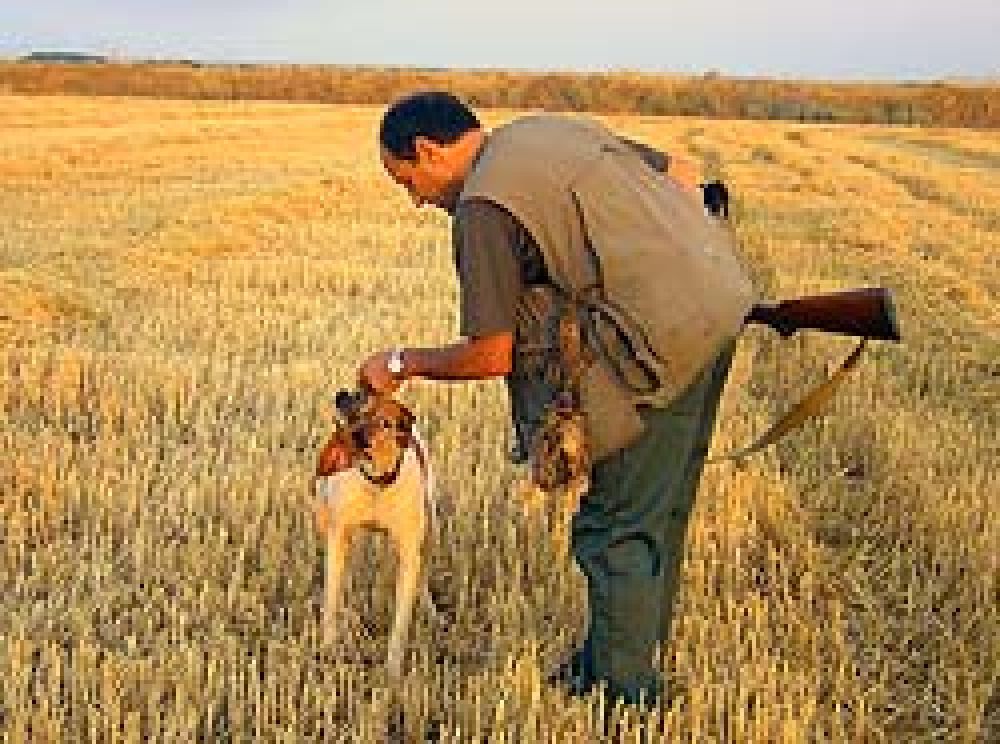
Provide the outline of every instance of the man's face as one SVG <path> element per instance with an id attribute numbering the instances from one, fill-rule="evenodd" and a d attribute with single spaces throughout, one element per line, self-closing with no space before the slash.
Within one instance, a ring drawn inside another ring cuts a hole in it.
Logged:
<path id="1" fill-rule="evenodd" d="M 457 179 L 454 169 L 454 159 L 448 147 L 419 136 L 415 143 L 416 154 L 414 160 L 399 158 L 384 148 L 381 149 L 381 160 L 386 171 L 395 182 L 406 189 L 417 208 L 430 204 L 449 213 L 453 211 L 458 196 Z"/>

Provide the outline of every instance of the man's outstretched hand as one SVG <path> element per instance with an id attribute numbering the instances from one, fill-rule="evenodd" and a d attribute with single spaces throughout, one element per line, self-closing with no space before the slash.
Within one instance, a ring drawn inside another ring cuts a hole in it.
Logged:
<path id="1" fill-rule="evenodd" d="M 392 351 L 382 351 L 372 355 L 364 361 L 359 369 L 359 383 L 362 388 L 367 388 L 374 392 L 384 394 L 391 394 L 398 390 L 405 378 L 405 369 L 403 374 L 397 375 L 390 372 L 388 364 Z"/>
<path id="2" fill-rule="evenodd" d="M 687 191 L 693 194 L 697 194 L 700 178 L 700 166 L 694 161 L 688 158 L 671 154 L 670 162 L 667 171 L 667 176 L 676 182 Z"/>

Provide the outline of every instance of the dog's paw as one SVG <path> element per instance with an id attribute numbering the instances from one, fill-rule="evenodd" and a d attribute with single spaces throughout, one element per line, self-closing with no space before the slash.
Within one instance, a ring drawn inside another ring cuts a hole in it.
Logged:
<path id="1" fill-rule="evenodd" d="M 337 635 L 335 629 L 324 624 L 320 637 L 320 648 L 326 651 L 331 651 L 337 646 Z"/>

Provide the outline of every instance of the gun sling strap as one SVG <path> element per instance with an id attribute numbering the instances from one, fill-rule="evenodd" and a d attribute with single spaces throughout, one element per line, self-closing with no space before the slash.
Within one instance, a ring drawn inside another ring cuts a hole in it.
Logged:
<path id="1" fill-rule="evenodd" d="M 622 311 L 608 301 L 595 302 L 577 294 L 567 304 L 560 319 L 559 352 L 567 367 L 567 378 L 564 383 L 577 401 L 580 369 L 597 356 L 608 365 L 621 383 L 635 393 L 649 392 L 646 385 L 655 385 L 655 376 L 644 360 L 643 347 L 646 341 Z M 766 431 L 749 445 L 731 452 L 708 458 L 705 465 L 713 465 L 746 458 L 771 445 L 809 420 L 820 415 L 853 368 L 857 365 L 868 339 L 863 337 L 856 347 L 833 374 L 793 406 Z M 616 342 L 627 351 L 633 368 L 631 376 L 607 346 L 608 329 Z"/>
<path id="2" fill-rule="evenodd" d="M 849 373 L 856 365 L 867 343 L 867 338 L 862 338 L 858 345 L 833 374 L 792 407 L 762 435 L 756 441 L 745 447 L 726 454 L 709 458 L 705 464 L 712 465 L 730 461 L 743 459 L 771 445 L 788 433 L 803 425 L 806 421 L 821 414 L 826 406 Z"/>

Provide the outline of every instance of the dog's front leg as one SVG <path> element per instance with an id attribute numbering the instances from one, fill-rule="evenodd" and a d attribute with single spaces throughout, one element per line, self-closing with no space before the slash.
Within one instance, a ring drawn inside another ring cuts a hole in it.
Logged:
<path id="1" fill-rule="evenodd" d="M 328 530 L 327 535 L 326 570 L 326 581 L 323 614 L 323 640 L 325 645 L 332 646 L 337 640 L 339 632 L 339 617 L 341 612 L 342 586 L 350 545 L 350 533 L 348 529 L 342 527 Z"/>
<path id="2" fill-rule="evenodd" d="M 389 643 L 387 666 L 390 678 L 397 679 L 401 676 L 403 658 L 419 584 L 421 580 L 422 564 L 419 545 L 397 544 L 396 548 L 398 559 L 394 621 Z"/>

